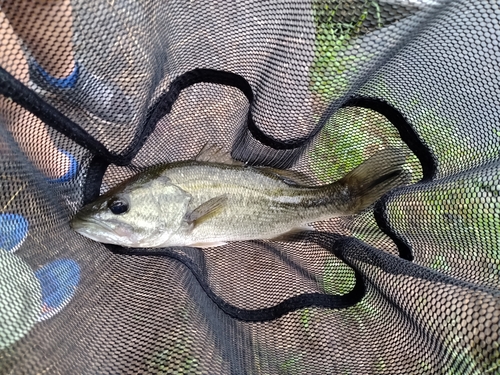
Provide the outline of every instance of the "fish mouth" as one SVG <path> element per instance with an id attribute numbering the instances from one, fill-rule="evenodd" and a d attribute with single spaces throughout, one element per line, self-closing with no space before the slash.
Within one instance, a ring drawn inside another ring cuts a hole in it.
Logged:
<path id="1" fill-rule="evenodd" d="M 112 244 L 117 244 L 120 242 L 128 242 L 117 232 L 117 228 L 110 225 L 106 223 L 92 218 L 77 215 L 71 220 L 70 224 L 71 228 L 77 232 L 85 237 L 98 242 Z M 120 239 L 119 241 L 116 239 Z"/>
<path id="2" fill-rule="evenodd" d="M 108 225 L 104 223 L 91 218 L 85 218 L 79 215 L 77 215 L 71 220 L 70 225 L 74 230 L 80 233 L 80 231 L 85 232 L 89 229 L 89 228 L 94 227 L 107 230 L 108 231 L 113 232 L 113 228 L 112 228 Z"/>

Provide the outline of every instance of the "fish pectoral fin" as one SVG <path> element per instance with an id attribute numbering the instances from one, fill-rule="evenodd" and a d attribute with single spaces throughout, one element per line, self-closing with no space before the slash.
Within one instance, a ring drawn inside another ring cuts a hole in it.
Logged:
<path id="1" fill-rule="evenodd" d="M 272 241 L 290 241 L 300 233 L 308 232 L 316 230 L 312 227 L 307 225 L 302 225 L 304 226 L 295 227 L 290 230 L 275 237 L 271 238 Z"/>
<path id="2" fill-rule="evenodd" d="M 227 199 L 228 199 L 226 194 L 224 194 L 219 196 L 212 198 L 207 201 L 203 203 L 192 211 L 186 214 L 185 219 L 186 222 L 194 227 L 211 216 L 215 214 L 226 205 Z"/>
<path id="3" fill-rule="evenodd" d="M 195 158 L 196 161 L 216 163 L 230 165 L 237 165 L 241 166 L 245 164 L 232 158 L 230 152 L 225 151 L 220 147 L 212 144 L 207 143 L 200 151 Z"/>

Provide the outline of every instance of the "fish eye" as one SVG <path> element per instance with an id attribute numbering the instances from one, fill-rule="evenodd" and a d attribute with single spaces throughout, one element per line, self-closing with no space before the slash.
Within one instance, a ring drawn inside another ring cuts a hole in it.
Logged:
<path id="1" fill-rule="evenodd" d="M 129 210 L 129 205 L 127 201 L 125 199 L 117 197 L 113 197 L 108 203 L 108 207 L 111 211 L 113 214 L 118 215 L 125 213 Z"/>

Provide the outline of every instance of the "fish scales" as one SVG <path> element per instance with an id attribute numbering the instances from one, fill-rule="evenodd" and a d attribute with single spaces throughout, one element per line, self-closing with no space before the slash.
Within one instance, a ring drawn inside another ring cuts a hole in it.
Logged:
<path id="1" fill-rule="evenodd" d="M 251 167 L 241 168 L 212 164 L 192 164 L 166 169 L 163 174 L 173 183 L 192 195 L 192 200 L 189 205 L 189 209 L 194 209 L 209 199 L 225 194 L 228 199 L 226 205 L 218 214 L 196 226 L 189 234 L 193 242 L 214 241 L 213 234 L 228 241 L 252 239 L 259 233 L 261 239 L 269 239 L 277 236 L 293 227 L 298 227 L 309 222 L 321 220 L 335 216 L 335 212 L 345 212 L 350 201 L 347 189 L 341 186 L 315 187 L 297 187 L 289 185 L 281 179 Z"/>

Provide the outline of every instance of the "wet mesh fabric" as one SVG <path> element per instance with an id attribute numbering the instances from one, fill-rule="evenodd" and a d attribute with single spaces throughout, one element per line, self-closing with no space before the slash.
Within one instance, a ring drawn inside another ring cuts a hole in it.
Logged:
<path id="1" fill-rule="evenodd" d="M 112 1 L 50 0 L 34 2 L 2 0 L 0 10 L 0 374 L 500 374 L 500 7 L 497 1 L 367 0 L 257 1 Z M 77 234 L 68 224 L 77 211 L 128 178 L 154 165 L 193 159 L 206 144 L 216 145 L 248 165 L 299 171 L 308 184 L 316 186 L 336 181 L 380 150 L 391 147 L 404 151 L 406 180 L 361 213 L 311 224 L 314 229 L 279 241 L 242 241 L 205 249 L 192 247 L 132 248 L 101 244 Z"/>

